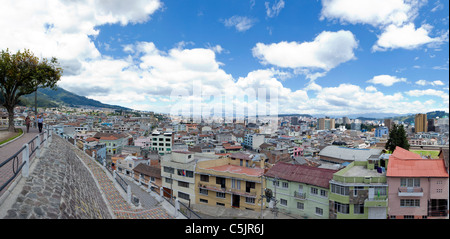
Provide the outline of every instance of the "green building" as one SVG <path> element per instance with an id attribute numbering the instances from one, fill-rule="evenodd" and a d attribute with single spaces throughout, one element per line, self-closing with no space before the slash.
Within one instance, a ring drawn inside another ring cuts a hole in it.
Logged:
<path id="1" fill-rule="evenodd" d="M 385 169 L 377 167 L 380 161 L 378 158 L 372 157 L 368 160 L 350 162 L 350 164 L 333 175 L 332 179 L 330 182 L 329 205 L 330 211 L 329 215 L 331 219 L 386 219 L 388 202 L 387 195 L 388 188 Z"/>
<path id="2" fill-rule="evenodd" d="M 267 191 L 271 192 L 273 197 L 270 201 L 277 200 L 276 206 L 281 212 L 299 216 L 304 218 L 325 219 L 329 219 L 329 182 L 337 170 L 326 169 L 302 165 L 297 165 L 281 162 L 276 164 L 265 173 Z"/>

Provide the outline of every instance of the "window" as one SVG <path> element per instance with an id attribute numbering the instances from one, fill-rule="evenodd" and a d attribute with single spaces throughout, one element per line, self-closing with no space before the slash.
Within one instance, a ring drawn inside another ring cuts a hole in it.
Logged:
<path id="1" fill-rule="evenodd" d="M 216 184 L 220 184 L 221 186 L 221 188 L 225 188 L 226 182 L 225 178 L 217 177 L 216 178 Z"/>
<path id="2" fill-rule="evenodd" d="M 364 190 L 364 187 L 360 186 L 355 186 L 354 189 L 354 195 L 355 197 L 358 196 L 358 192 Z"/>
<path id="3" fill-rule="evenodd" d="M 178 192 L 178 197 L 186 200 L 190 200 L 190 195 L 182 192 Z"/>
<path id="4" fill-rule="evenodd" d="M 232 188 L 235 189 L 241 189 L 240 183 L 241 181 L 239 180 L 233 179 L 231 180 L 232 186 Z"/>
<path id="5" fill-rule="evenodd" d="M 172 183 L 172 179 L 170 178 L 165 178 L 165 182 L 168 183 Z"/>
<path id="6" fill-rule="evenodd" d="M 401 178 L 401 185 L 399 186 L 406 187 L 420 187 L 420 178 Z"/>
<path id="7" fill-rule="evenodd" d="M 279 187 L 279 181 L 273 181 L 273 186 L 275 187 Z"/>
<path id="8" fill-rule="evenodd" d="M 200 181 L 207 182 L 209 182 L 209 176 L 207 175 L 200 175 Z"/>
<path id="9" fill-rule="evenodd" d="M 387 194 L 387 187 L 373 187 L 374 189 L 374 194 L 378 196 L 378 195 L 381 196 L 386 196 Z"/>
<path id="10" fill-rule="evenodd" d="M 438 193 L 442 193 L 443 192 L 442 189 L 437 189 L 436 192 Z"/>
<path id="11" fill-rule="evenodd" d="M 217 202 L 216 205 L 219 206 L 226 206 L 224 205 L 226 204 L 222 203 Z"/>
<path id="12" fill-rule="evenodd" d="M 251 204 L 255 204 L 255 198 L 246 197 L 245 200 L 245 202 Z"/>
<path id="13" fill-rule="evenodd" d="M 310 189 L 311 194 L 316 195 L 318 194 L 318 189 L 313 187 L 311 187 L 311 191 Z"/>
<path id="14" fill-rule="evenodd" d="M 334 210 L 337 212 L 344 214 L 349 214 L 349 204 L 343 204 L 338 202 L 334 202 Z"/>
<path id="15" fill-rule="evenodd" d="M 364 204 L 354 204 L 354 214 L 364 214 Z"/>
<path id="16" fill-rule="evenodd" d="M 327 197 L 327 191 L 322 189 L 320 191 L 320 196 L 325 197 Z"/>
<path id="17" fill-rule="evenodd" d="M 349 195 L 349 187 L 337 185 L 335 184 L 331 184 L 331 192 L 334 193 L 347 196 Z"/>
<path id="18" fill-rule="evenodd" d="M 414 215 L 404 215 L 404 219 L 414 219 Z"/>
<path id="19" fill-rule="evenodd" d="M 284 206 L 287 206 L 287 200 L 283 199 L 280 198 L 280 204 Z"/>
<path id="20" fill-rule="evenodd" d="M 181 181 L 178 181 L 178 186 L 182 187 L 189 188 L 189 183 Z"/>
<path id="21" fill-rule="evenodd" d="M 298 202 L 297 203 L 297 209 L 304 210 L 304 203 Z"/>
<path id="22" fill-rule="evenodd" d="M 199 194 L 206 195 L 208 195 L 208 190 L 201 188 L 199 188 Z"/>
<path id="23" fill-rule="evenodd" d="M 315 210 L 315 214 L 318 215 L 322 216 L 323 214 L 323 209 L 321 208 L 316 207 Z"/>
<path id="24" fill-rule="evenodd" d="M 401 199 L 400 202 L 400 206 L 403 207 L 420 207 L 420 200 L 418 199 Z"/>
<path id="25" fill-rule="evenodd" d="M 282 188 L 286 188 L 287 190 L 288 186 L 288 182 L 282 182 Z"/>
<path id="26" fill-rule="evenodd" d="M 165 167 L 164 165 L 164 172 L 168 173 L 172 173 L 173 175 L 174 171 L 174 168 L 170 167 Z"/>
<path id="27" fill-rule="evenodd" d="M 216 192 L 216 197 L 221 198 L 225 198 L 225 196 L 226 198 L 225 193 L 221 192 Z"/>
<path id="28" fill-rule="evenodd" d="M 201 199 L 200 197 L 199 201 L 203 203 L 208 203 L 208 200 L 204 199 Z"/>

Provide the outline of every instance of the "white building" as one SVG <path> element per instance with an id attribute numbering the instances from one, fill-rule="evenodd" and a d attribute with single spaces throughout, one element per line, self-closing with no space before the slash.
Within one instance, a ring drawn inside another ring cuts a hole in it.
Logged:
<path id="1" fill-rule="evenodd" d="M 259 146 L 264 143 L 265 137 L 264 135 L 252 134 L 246 134 L 244 138 L 244 146 L 248 147 L 254 150 L 260 149 L 259 148 Z"/>
<path id="2" fill-rule="evenodd" d="M 187 204 L 195 202 L 195 179 L 194 174 L 196 162 L 195 157 L 193 152 L 185 151 L 173 151 L 170 155 L 166 155 L 162 157 L 161 162 L 161 172 L 162 186 L 165 192 L 164 195 L 171 194 L 182 202 Z"/>
<path id="3" fill-rule="evenodd" d="M 163 133 L 156 131 L 154 131 L 151 136 L 152 144 L 151 149 L 157 151 L 161 155 L 170 154 L 172 151 L 172 147 L 174 140 L 174 136 L 172 132 L 167 132 Z"/>

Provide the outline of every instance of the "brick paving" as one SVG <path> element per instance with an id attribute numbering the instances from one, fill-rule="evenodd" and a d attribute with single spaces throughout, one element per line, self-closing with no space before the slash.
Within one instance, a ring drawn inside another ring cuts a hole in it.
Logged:
<path id="1" fill-rule="evenodd" d="M 59 219 L 82 218 L 106 218 L 129 219 L 174 219 L 163 207 L 157 205 L 153 208 L 137 208 L 130 205 L 120 193 L 101 166 L 88 156 L 65 141 L 58 136 L 53 135 L 52 142 L 36 163 L 35 169 L 26 180 L 22 188 L 16 187 L 13 191 L 20 192 L 14 202 L 10 202 L 11 208 L 5 208 L 0 205 L 1 211 L 6 211 L 4 218 L 14 219 L 25 218 L 44 218 Z M 82 159 L 83 165 L 78 158 Z"/>

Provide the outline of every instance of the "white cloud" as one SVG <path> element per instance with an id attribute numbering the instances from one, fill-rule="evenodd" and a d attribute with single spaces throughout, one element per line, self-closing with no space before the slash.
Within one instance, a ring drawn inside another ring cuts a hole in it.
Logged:
<path id="1" fill-rule="evenodd" d="M 441 38 L 432 38 L 428 36 L 432 26 L 425 24 L 420 27 L 421 28 L 415 29 L 414 23 L 410 23 L 399 27 L 395 25 L 389 25 L 381 35 L 376 43 L 372 48 L 373 51 L 381 51 L 391 49 L 401 48 L 408 49 L 414 49 L 422 45 L 441 41 Z"/>
<path id="2" fill-rule="evenodd" d="M 373 86 L 369 86 L 364 89 L 368 92 L 375 92 L 378 90 Z"/>
<path id="3" fill-rule="evenodd" d="M 99 33 L 97 27 L 102 25 L 119 23 L 124 25 L 130 23 L 140 23 L 148 20 L 151 15 L 163 5 L 157 0 L 125 2 L 117 0 L 111 1 L 88 0 L 84 1 L 40 0 L 31 2 L 24 0 L 4 0 L 2 4 L 2 14 L 0 14 L 0 28 L 2 32 L 0 39 L 0 46 L 6 46 L 12 51 L 30 49 L 35 55 L 45 57 L 57 57 L 61 62 L 66 74 L 75 74 L 80 71 L 81 62 L 87 59 L 95 59 L 101 57 L 100 53 L 91 39 L 96 37 Z"/>
<path id="4" fill-rule="evenodd" d="M 331 32 L 325 31 L 321 33 L 311 42 L 304 42 L 300 43 L 296 42 L 284 42 L 274 43 L 267 45 L 259 42 L 252 50 L 253 56 L 259 58 L 262 64 L 270 64 L 281 67 L 290 68 L 300 68 L 313 70 L 318 69 L 328 71 L 343 63 L 353 59 L 355 59 L 354 51 L 357 47 L 358 43 L 353 34 L 349 31 L 342 30 L 337 32 Z"/>
<path id="5" fill-rule="evenodd" d="M 224 20 L 223 22 L 226 27 L 235 27 L 237 31 L 242 32 L 244 32 L 248 30 L 256 23 L 256 19 L 247 17 L 245 16 L 236 16 L 236 15 Z"/>
<path id="6" fill-rule="evenodd" d="M 415 84 L 423 86 L 427 85 L 440 86 L 445 85 L 442 81 L 438 80 L 434 81 L 427 81 L 422 79 L 417 81 L 416 80 Z"/>
<path id="7" fill-rule="evenodd" d="M 444 92 L 439 90 L 430 89 L 426 89 L 428 90 L 412 90 L 405 92 L 406 94 L 411 96 L 418 97 L 426 95 L 432 96 L 436 96 L 440 97 L 444 99 L 448 99 L 449 95 Z"/>
<path id="8" fill-rule="evenodd" d="M 269 2 L 265 2 L 265 5 L 267 17 L 272 18 L 278 15 L 283 8 L 284 8 L 285 4 L 286 3 L 282 0 L 278 0 L 280 1 L 275 1 L 275 2 L 271 7 Z"/>
<path id="9" fill-rule="evenodd" d="M 446 33 L 442 31 L 438 37 L 430 37 L 432 26 L 428 24 L 424 24 L 416 29 L 413 22 L 418 15 L 420 7 L 426 4 L 427 0 L 379 0 L 375 1 L 369 0 L 322 0 L 322 9 L 320 19 L 338 20 L 342 23 L 359 24 L 368 24 L 380 29 L 382 33 L 378 37 L 378 41 L 372 46 L 372 51 L 382 51 L 401 48 L 410 50 L 416 48 L 425 44 L 429 47 L 438 47 L 442 42 L 446 41 Z"/>
<path id="10" fill-rule="evenodd" d="M 379 84 L 386 86 L 391 86 L 395 83 L 400 82 L 406 82 L 406 78 L 398 78 L 394 76 L 386 75 L 377 75 L 379 76 L 375 76 L 371 79 L 367 81 L 368 83 Z"/>
<path id="11" fill-rule="evenodd" d="M 344 23 L 359 24 L 357 23 L 365 24 L 369 24 L 373 26 L 381 26 L 391 24 L 399 25 L 412 19 L 416 15 L 418 2 L 398 0 L 378 0 L 374 1 L 370 0 L 322 0 L 322 6 L 323 6 L 320 19 L 322 20 L 326 18 L 333 20 L 337 19 Z"/>

